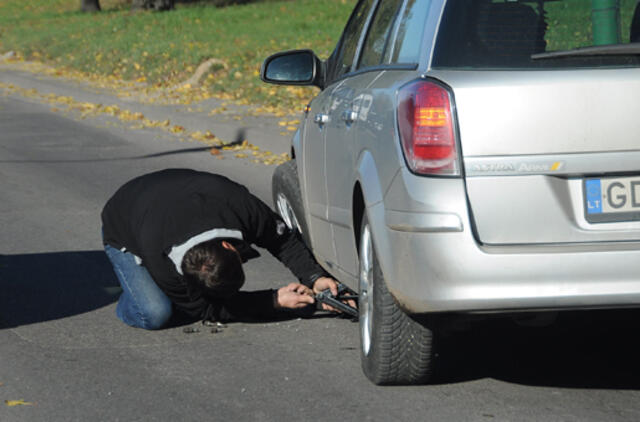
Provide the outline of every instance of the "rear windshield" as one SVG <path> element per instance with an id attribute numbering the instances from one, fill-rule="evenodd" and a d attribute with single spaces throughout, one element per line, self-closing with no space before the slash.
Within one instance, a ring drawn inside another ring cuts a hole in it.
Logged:
<path id="1" fill-rule="evenodd" d="M 640 63 L 640 2 L 636 0 L 545 0 L 525 1 L 485 0 L 448 0 L 440 25 L 432 62 L 433 68 L 482 69 L 507 69 L 597 67 L 637 67 Z"/>

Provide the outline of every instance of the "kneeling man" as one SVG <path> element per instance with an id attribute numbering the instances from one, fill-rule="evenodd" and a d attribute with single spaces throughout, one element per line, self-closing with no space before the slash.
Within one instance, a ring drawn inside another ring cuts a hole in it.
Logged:
<path id="1" fill-rule="evenodd" d="M 158 329 L 165 325 L 175 309 L 202 320 L 220 321 L 245 318 L 268 318 L 277 316 L 280 311 L 306 309 L 314 304 L 313 294 L 328 288 L 337 295 L 337 284 L 317 263 L 297 232 L 289 230 L 277 214 L 244 187 L 221 175 L 185 169 L 169 169 L 141 176 L 126 183 L 109 199 L 102 212 L 102 226 L 104 247 L 123 290 L 116 308 L 116 315 L 128 325 L 146 329 Z M 240 291 L 245 281 L 242 263 L 258 254 L 252 244 L 266 249 L 289 268 L 300 281 L 274 290 Z"/>

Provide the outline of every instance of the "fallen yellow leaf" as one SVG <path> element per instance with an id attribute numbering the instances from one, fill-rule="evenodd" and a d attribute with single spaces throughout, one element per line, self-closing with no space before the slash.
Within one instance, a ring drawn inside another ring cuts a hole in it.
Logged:
<path id="1" fill-rule="evenodd" d="M 5 404 L 10 407 L 12 407 L 20 405 L 33 405 L 33 403 L 24 401 L 25 400 L 19 399 L 21 400 L 5 400 Z"/>

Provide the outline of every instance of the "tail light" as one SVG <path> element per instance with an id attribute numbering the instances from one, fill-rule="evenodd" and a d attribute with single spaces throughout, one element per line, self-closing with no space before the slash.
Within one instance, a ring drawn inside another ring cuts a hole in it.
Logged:
<path id="1" fill-rule="evenodd" d="M 409 84 L 400 89 L 398 99 L 398 121 L 400 137 L 406 161 L 410 169 L 415 173 L 433 175 L 460 175 L 460 169 L 457 145 L 453 121 L 452 101 L 448 90 L 433 82 L 420 80 Z"/>

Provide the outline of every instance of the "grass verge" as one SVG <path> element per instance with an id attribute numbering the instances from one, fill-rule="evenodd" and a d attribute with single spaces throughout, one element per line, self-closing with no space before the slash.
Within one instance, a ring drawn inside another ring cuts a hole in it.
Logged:
<path id="1" fill-rule="evenodd" d="M 224 62 L 213 65 L 201 81 L 200 93 L 243 103 L 264 105 L 267 109 L 298 110 L 314 95 L 314 88 L 276 87 L 262 83 L 259 78 L 259 69 L 264 58 L 277 51 L 299 48 L 312 48 L 322 59 L 330 54 L 356 0 L 312 0 L 276 1 L 218 8 L 202 3 L 178 4 L 176 10 L 169 12 L 132 12 L 125 0 L 101 0 L 103 12 L 87 14 L 79 11 L 80 0 L 0 0 L 0 52 L 15 51 L 20 58 L 52 63 L 59 68 L 73 69 L 88 79 L 123 80 L 154 88 L 171 87 L 189 78 L 203 60 L 214 58 Z"/>

